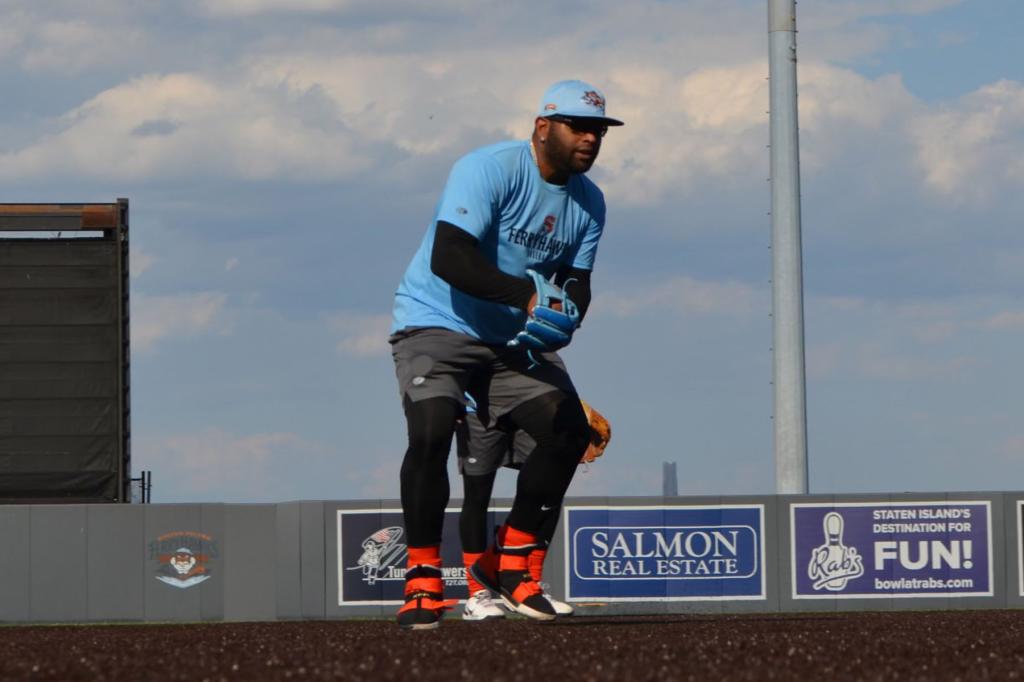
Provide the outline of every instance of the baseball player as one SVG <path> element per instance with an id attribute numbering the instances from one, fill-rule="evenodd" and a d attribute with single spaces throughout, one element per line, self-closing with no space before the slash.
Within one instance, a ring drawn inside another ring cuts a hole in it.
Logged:
<path id="1" fill-rule="evenodd" d="M 584 175 L 596 162 L 607 127 L 623 123 L 606 115 L 605 96 L 594 86 L 574 80 L 555 83 L 542 96 L 530 140 L 502 142 L 471 152 L 455 163 L 424 237 L 396 292 L 390 341 L 410 441 L 401 466 L 401 497 L 408 543 L 405 601 L 396 618 L 401 628 L 435 629 L 450 603 L 444 599 L 439 548 L 445 507 L 450 497 L 446 463 L 456 424 L 464 411 L 466 390 L 477 398 L 480 418 L 488 425 L 501 421 L 530 435 L 538 445 L 520 471 L 515 500 L 493 548 L 473 568 L 476 579 L 511 603 L 518 612 L 539 620 L 552 620 L 556 614 L 527 569 L 527 558 L 551 510 L 558 508 L 589 440 L 590 428 L 570 377 L 556 351 L 570 342 L 591 301 L 590 277 L 606 216 L 602 191 Z"/>
<path id="2" fill-rule="evenodd" d="M 505 612 L 495 604 L 492 593 L 472 576 L 471 567 L 484 556 L 488 543 L 487 513 L 497 472 L 502 466 L 519 470 L 537 445 L 522 429 L 511 432 L 497 427 L 488 429 L 475 414 L 475 402 L 468 396 L 467 416 L 459 422 L 456 434 L 458 462 L 464 490 L 459 526 L 469 596 L 463 611 L 463 620 L 478 621 L 504 617 Z M 527 566 L 533 580 L 544 589 L 543 568 L 549 544 L 555 532 L 560 513 L 560 506 L 547 516 L 538 534 L 537 544 L 527 556 Z M 602 455 L 611 438 L 610 424 L 600 413 L 581 400 L 591 428 L 591 441 L 581 460 L 588 463 Z M 574 609 L 543 590 L 542 594 L 558 616 L 573 615 Z"/>

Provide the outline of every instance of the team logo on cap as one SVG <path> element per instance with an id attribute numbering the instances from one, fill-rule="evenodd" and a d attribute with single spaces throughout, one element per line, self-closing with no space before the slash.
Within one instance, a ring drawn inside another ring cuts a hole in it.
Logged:
<path id="1" fill-rule="evenodd" d="M 591 90 L 592 91 L 586 91 L 581 98 L 584 103 L 601 109 L 603 110 L 605 106 L 605 101 L 603 97 L 595 91 Z"/>
<path id="2" fill-rule="evenodd" d="M 544 106 L 545 110 L 549 111 L 553 111 L 557 110 L 557 105 L 553 103 L 549 103 Z"/>

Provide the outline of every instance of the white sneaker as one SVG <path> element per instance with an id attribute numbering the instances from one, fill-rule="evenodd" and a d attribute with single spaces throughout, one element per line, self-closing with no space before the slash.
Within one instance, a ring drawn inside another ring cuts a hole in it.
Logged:
<path id="1" fill-rule="evenodd" d="M 491 619 L 504 618 L 505 614 L 504 610 L 497 606 L 493 600 L 490 592 L 486 589 L 482 589 L 475 593 L 466 601 L 462 617 L 465 620 L 474 621 L 478 621 Z"/>
<path id="2" fill-rule="evenodd" d="M 551 596 L 548 590 L 550 586 L 547 582 L 542 582 L 540 585 L 543 591 L 543 596 L 551 605 L 557 616 L 571 616 L 574 612 L 574 608 L 570 605 Z"/>

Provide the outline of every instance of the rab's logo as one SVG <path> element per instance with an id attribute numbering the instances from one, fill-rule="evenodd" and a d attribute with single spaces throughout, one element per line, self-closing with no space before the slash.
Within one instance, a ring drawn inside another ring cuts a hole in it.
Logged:
<path id="1" fill-rule="evenodd" d="M 603 112 L 605 105 L 605 100 L 595 91 L 586 91 L 581 99 L 584 103 L 602 110 Z"/>
<path id="2" fill-rule="evenodd" d="M 156 541 L 150 543 L 150 558 L 157 560 L 160 564 L 156 572 L 156 579 L 173 587 L 184 589 L 200 584 L 212 577 L 208 564 L 211 559 L 219 556 L 217 545 L 211 536 L 195 532 L 172 532 L 158 537 Z"/>
<path id="3" fill-rule="evenodd" d="M 854 547 L 846 547 L 842 541 L 844 518 L 836 512 L 830 512 L 823 518 L 823 527 L 826 543 L 814 549 L 808 566 L 808 576 L 814 581 L 812 589 L 819 590 L 823 589 L 835 592 L 842 591 L 846 586 L 848 581 L 862 576 L 864 571 L 862 558 Z"/>
<path id="4" fill-rule="evenodd" d="M 361 570 L 363 574 L 363 580 L 370 585 L 374 585 L 379 579 L 383 579 L 381 573 L 403 561 L 406 555 L 406 545 L 399 542 L 404 532 L 401 526 L 393 526 L 380 529 L 364 540 L 361 545 L 363 552 L 357 561 L 357 566 L 347 567 L 347 570 Z M 388 578 L 395 577 L 388 574 Z"/>
<path id="5" fill-rule="evenodd" d="M 545 231 L 549 233 L 553 231 L 555 227 L 557 219 L 555 215 L 548 215 L 545 219 L 543 223 L 543 227 Z"/>

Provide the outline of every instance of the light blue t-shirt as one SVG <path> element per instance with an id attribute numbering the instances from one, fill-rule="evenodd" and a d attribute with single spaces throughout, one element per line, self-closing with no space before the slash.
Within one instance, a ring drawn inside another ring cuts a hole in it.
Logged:
<path id="1" fill-rule="evenodd" d="M 583 175 L 572 175 L 567 185 L 552 185 L 543 180 L 531 155 L 528 140 L 495 144 L 472 152 L 455 163 L 427 231 L 396 292 L 392 332 L 411 327 L 442 327 L 472 336 L 490 344 L 504 344 L 524 327 L 526 313 L 517 308 L 476 298 L 453 288 L 431 272 L 430 263 L 437 221 L 449 222 L 476 237 L 486 258 L 510 275 L 525 277 L 528 267 L 549 277 L 564 266 L 592 270 L 605 219 L 605 200 L 597 186 Z"/>

